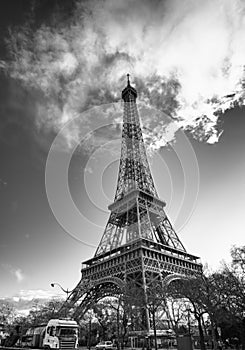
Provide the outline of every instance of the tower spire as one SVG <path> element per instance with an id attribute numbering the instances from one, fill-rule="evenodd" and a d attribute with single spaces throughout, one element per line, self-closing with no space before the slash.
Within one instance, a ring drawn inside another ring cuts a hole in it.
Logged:
<path id="1" fill-rule="evenodd" d="M 128 72 L 127 77 L 127 85 L 130 86 L 130 78 L 129 80 L 130 74 Z"/>

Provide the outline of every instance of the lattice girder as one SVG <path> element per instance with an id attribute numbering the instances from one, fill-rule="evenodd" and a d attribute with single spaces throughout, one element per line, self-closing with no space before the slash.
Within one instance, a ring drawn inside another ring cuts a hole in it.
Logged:
<path id="1" fill-rule="evenodd" d="M 122 136 L 121 153 L 117 188 L 115 197 L 115 201 L 121 199 L 126 194 L 134 189 L 141 189 L 148 193 L 158 197 L 150 170 L 146 154 L 142 132 L 141 130 L 139 117 L 136 104 L 134 98 L 133 98 L 124 103 L 124 112 Z"/>
<path id="2" fill-rule="evenodd" d="M 78 321 L 82 318 L 87 311 L 100 300 L 106 297 L 118 297 L 122 292 L 122 291 L 116 284 L 112 283 L 101 283 L 103 284 L 98 284 L 94 287 L 87 293 L 83 299 L 80 304 L 75 307 L 75 311 L 72 316 Z"/>
<path id="3" fill-rule="evenodd" d="M 167 275 L 172 274 L 185 278 L 189 276 L 194 276 L 202 271 L 201 265 L 196 262 L 196 257 L 185 252 L 156 243 L 146 239 L 142 239 L 115 250 L 108 257 L 98 258 L 92 258 L 82 270 L 82 279 L 69 298 L 69 308 L 75 310 L 73 316 L 77 319 L 81 318 L 91 306 L 103 297 L 108 296 L 118 296 L 122 291 L 125 283 L 134 283 L 140 290 L 144 290 L 150 282 L 148 276 L 152 276 L 152 274 L 164 281 Z M 147 329 L 145 312 L 143 312 L 141 321 L 142 329 Z"/>
<path id="4" fill-rule="evenodd" d="M 168 246 L 185 251 L 185 249 L 178 237 L 169 221 L 163 208 L 165 203 L 142 191 L 134 190 L 127 195 L 122 203 L 117 202 L 115 206 L 111 206 L 112 210 L 101 241 L 97 249 L 95 256 L 98 256 L 123 245 L 134 241 L 138 239 L 145 238 L 155 242 L 161 243 Z"/>
<path id="5" fill-rule="evenodd" d="M 72 316 L 77 320 L 81 319 L 88 310 L 91 307 L 101 299 L 107 296 L 119 296 L 122 292 L 124 287 L 123 276 L 117 277 L 108 277 L 109 276 L 103 277 L 98 280 L 86 279 L 82 279 L 75 289 L 71 293 L 66 301 L 63 305 L 60 311 L 67 309 L 73 310 Z"/>

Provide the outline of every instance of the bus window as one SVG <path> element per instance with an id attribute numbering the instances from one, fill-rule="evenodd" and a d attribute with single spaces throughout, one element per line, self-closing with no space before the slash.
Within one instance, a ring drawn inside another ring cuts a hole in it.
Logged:
<path id="1" fill-rule="evenodd" d="M 55 336 L 55 328 L 56 327 L 52 326 L 50 328 L 50 334 L 49 332 L 50 336 Z"/>
<path id="2" fill-rule="evenodd" d="M 58 331 L 60 336 L 73 336 L 78 334 L 78 332 L 77 328 L 70 328 L 66 327 L 60 328 L 60 327 L 56 330 Z"/>

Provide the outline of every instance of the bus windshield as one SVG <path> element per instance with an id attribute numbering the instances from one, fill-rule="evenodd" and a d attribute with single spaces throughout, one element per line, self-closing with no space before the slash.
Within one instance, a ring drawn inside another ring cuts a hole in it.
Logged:
<path id="1" fill-rule="evenodd" d="M 57 335 L 64 336 L 68 336 L 77 335 L 78 331 L 77 328 L 60 327 L 57 327 Z"/>

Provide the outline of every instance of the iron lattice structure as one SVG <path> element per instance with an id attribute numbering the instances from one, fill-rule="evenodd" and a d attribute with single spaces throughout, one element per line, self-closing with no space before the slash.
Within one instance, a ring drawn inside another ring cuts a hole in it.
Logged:
<path id="1" fill-rule="evenodd" d="M 150 170 L 143 139 L 136 102 L 137 92 L 130 84 L 128 76 L 128 85 L 122 92 L 122 98 L 124 102 L 124 108 L 121 153 L 117 186 L 114 202 L 109 207 L 111 213 L 103 235 L 93 258 L 83 262 L 82 278 L 67 300 L 66 305 L 74 309 L 74 317 L 78 319 L 83 316 L 87 309 L 100 299 L 106 296 L 114 296 L 121 294 L 126 282 L 132 282 L 146 294 L 146 289 L 151 287 L 151 283 L 155 279 L 163 280 L 170 274 L 175 274 L 183 276 L 191 276 L 202 272 L 202 266 L 195 255 L 188 254 L 173 228 L 164 210 L 165 203 L 159 199 Z M 145 307 L 139 327 L 147 332 L 151 329 L 149 317 Z M 144 301 L 147 303 L 147 296 Z"/>

